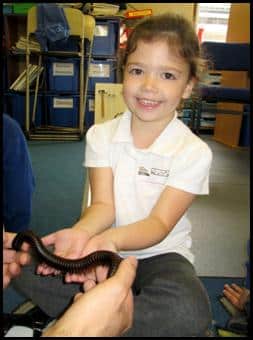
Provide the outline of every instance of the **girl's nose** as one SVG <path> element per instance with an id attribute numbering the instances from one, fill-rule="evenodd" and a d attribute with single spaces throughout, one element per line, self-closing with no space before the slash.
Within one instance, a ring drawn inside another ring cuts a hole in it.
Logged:
<path id="1" fill-rule="evenodd" d="M 145 77 L 143 79 L 142 88 L 147 91 L 156 91 L 157 89 L 157 83 L 155 77 L 152 75 L 145 75 Z"/>

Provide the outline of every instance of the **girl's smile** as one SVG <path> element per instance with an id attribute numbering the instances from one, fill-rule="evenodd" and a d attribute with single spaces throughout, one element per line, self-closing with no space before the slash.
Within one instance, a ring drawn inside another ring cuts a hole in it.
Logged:
<path id="1" fill-rule="evenodd" d="M 144 109 L 149 110 L 157 109 L 161 103 L 161 101 L 147 99 L 145 98 L 140 98 L 136 97 L 136 99 L 137 103 L 140 108 L 140 109 Z"/>

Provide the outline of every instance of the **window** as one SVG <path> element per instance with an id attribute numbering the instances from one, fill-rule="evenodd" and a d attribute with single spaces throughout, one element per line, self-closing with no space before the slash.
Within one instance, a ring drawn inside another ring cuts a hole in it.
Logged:
<path id="1" fill-rule="evenodd" d="M 198 3 L 197 26 L 197 30 L 200 42 L 207 41 L 211 41 L 226 42 L 227 28 L 231 3 Z"/>

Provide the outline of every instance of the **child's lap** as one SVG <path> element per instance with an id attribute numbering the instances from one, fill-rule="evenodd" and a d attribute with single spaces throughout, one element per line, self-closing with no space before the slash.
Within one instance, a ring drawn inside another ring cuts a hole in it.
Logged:
<path id="1" fill-rule="evenodd" d="M 201 282 L 197 276 L 194 268 L 190 262 L 181 255 L 174 253 L 162 255 L 139 261 L 136 279 L 136 285 L 141 289 L 141 293 L 135 297 L 134 310 L 134 323 L 132 329 L 127 332 L 125 336 L 181 336 L 197 336 L 203 334 L 211 321 L 211 316 L 210 303 L 206 292 Z"/>

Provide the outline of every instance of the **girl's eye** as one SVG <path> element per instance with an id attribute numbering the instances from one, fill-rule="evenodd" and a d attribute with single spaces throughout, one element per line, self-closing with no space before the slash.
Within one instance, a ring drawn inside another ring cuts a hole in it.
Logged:
<path id="1" fill-rule="evenodd" d="M 130 74 L 134 75 L 138 75 L 142 74 L 142 70 L 137 68 L 132 68 L 134 69 L 130 69 L 129 72 Z"/>
<path id="2" fill-rule="evenodd" d="M 168 80 L 173 80 L 177 78 L 173 75 L 173 74 L 169 72 L 166 72 L 162 74 L 162 78 Z"/>

